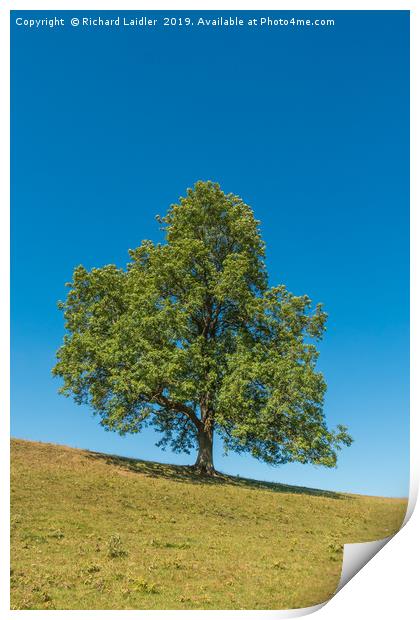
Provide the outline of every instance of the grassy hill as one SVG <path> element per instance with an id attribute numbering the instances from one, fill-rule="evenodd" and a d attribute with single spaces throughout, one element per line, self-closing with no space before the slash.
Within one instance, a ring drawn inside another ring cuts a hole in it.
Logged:
<path id="1" fill-rule="evenodd" d="M 225 476 L 209 481 L 196 477 L 187 468 L 122 458 L 50 444 L 12 440 L 11 551 L 12 556 L 11 609 L 279 609 L 311 606 L 325 600 L 333 594 L 340 576 L 343 543 L 369 541 L 390 535 L 399 528 L 406 510 L 406 500 L 339 494 Z"/>

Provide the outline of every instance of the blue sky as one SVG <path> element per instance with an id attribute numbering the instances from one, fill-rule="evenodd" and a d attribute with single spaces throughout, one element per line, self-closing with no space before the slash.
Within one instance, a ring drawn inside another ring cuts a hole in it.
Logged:
<path id="1" fill-rule="evenodd" d="M 12 436 L 167 462 L 188 463 L 195 459 L 158 450 L 153 432 L 122 438 L 101 429 L 89 410 L 57 395 L 58 382 L 50 373 L 63 333 L 63 319 L 55 304 L 63 296 L 75 265 L 127 264 L 127 249 L 138 246 L 143 238 L 162 239 L 154 215 L 161 214 L 198 179 L 219 181 L 223 189 L 241 195 L 262 222 L 271 284 L 283 283 L 296 294 L 307 293 L 315 301 L 323 301 L 330 318 L 319 362 L 328 384 L 325 411 L 329 425 L 347 423 L 356 443 L 341 453 L 337 470 L 291 464 L 274 469 L 242 455 L 223 457 L 217 445 L 215 465 L 225 472 L 300 485 L 379 495 L 402 496 L 408 494 L 409 456 L 409 12 L 317 12 L 315 16 L 334 17 L 336 26 L 328 28 L 163 28 L 147 29 L 65 28 L 25 29 L 14 24 L 15 17 L 96 16 L 98 12 L 21 12 L 12 12 Z M 310 12 L 278 13 L 282 17 L 312 17 Z M 119 12 L 101 12 L 114 18 Z"/>

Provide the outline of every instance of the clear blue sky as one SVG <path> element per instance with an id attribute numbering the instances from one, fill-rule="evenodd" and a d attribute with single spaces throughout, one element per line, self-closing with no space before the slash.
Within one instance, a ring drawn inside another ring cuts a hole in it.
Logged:
<path id="1" fill-rule="evenodd" d="M 402 496 L 408 494 L 409 464 L 409 246 L 409 39 L 409 12 L 323 12 L 336 20 L 335 28 L 162 28 L 151 29 L 61 28 L 27 29 L 14 25 L 15 17 L 82 16 L 81 12 L 12 12 L 12 436 L 182 464 L 194 459 L 157 450 L 153 431 L 123 439 L 100 428 L 91 412 L 56 394 L 59 382 L 49 374 L 63 336 L 63 319 L 55 304 L 64 295 L 75 264 L 90 267 L 111 263 L 126 265 L 128 251 L 146 238 L 161 239 L 154 214 L 161 213 L 198 179 L 218 181 L 224 190 L 240 194 L 261 221 L 272 285 L 283 282 L 292 291 L 323 302 L 330 317 L 318 364 L 329 383 L 325 409 L 328 424 L 347 423 L 356 443 L 342 452 L 335 470 L 293 464 L 273 469 L 249 457 L 223 456 L 217 446 L 216 467 L 230 473 L 300 485 L 381 495 Z M 308 17 L 310 13 L 293 11 L 279 17 Z"/>

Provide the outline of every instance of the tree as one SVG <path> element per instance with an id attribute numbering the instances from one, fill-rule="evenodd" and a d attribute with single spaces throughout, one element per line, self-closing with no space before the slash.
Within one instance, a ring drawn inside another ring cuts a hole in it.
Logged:
<path id="1" fill-rule="evenodd" d="M 216 183 L 198 181 L 178 203 L 171 206 L 166 216 L 157 218 L 165 232 L 166 244 L 143 241 L 138 248 L 129 251 L 131 260 L 125 270 L 111 264 L 89 271 L 80 265 L 75 270 L 66 301 L 58 303 L 64 312 L 66 332 L 53 373 L 64 380 L 60 392 L 92 407 L 105 429 L 126 433 L 137 433 L 146 425 L 151 425 L 163 434 L 158 445 L 169 445 L 176 452 L 199 448 L 195 468 L 202 474 L 213 474 L 213 440 L 215 432 L 222 437 L 226 451 L 246 452 L 272 465 L 296 461 L 334 467 L 338 449 L 353 442 L 345 426 L 339 425 L 335 431 L 327 428 L 323 411 L 323 402 L 326 385 L 322 374 L 315 370 L 318 352 L 314 343 L 322 337 L 327 316 L 319 303 L 314 309 L 308 296 L 294 296 L 282 285 L 269 288 L 265 260 L 265 248 L 253 210 L 236 195 L 224 193 Z"/>

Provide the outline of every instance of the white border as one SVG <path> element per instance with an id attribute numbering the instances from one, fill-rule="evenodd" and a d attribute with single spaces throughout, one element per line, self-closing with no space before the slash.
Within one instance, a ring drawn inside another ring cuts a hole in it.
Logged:
<path id="1" fill-rule="evenodd" d="M 6 293 L 0 307 L 0 339 L 3 352 L 0 363 L 0 388 L 4 403 L 0 449 L 0 480 L 2 489 L 9 489 L 9 410 L 10 402 L 9 387 L 10 381 L 9 358 L 9 307 L 8 302 L 10 286 L 9 275 L 9 152 L 9 51 L 10 47 L 9 10 L 204 10 L 262 10 L 249 1 L 213 2 L 178 0 L 155 3 L 150 1 L 136 2 L 132 0 L 122 0 L 118 2 L 90 0 L 86 2 L 52 1 L 45 0 L 38 2 L 3 0 L 0 9 L 0 37 L 3 47 L 0 57 L 0 70 L 3 86 L 1 100 L 1 133 L 0 190 L 2 194 L 0 217 L 0 265 L 1 291 Z M 411 544 L 419 540 L 419 513 L 418 509 L 409 525 L 389 543 L 383 551 L 346 587 L 318 614 L 319 619 L 353 618 L 355 613 L 372 613 L 383 618 L 394 618 L 397 612 L 400 618 L 411 618 L 417 603 L 415 575 L 409 572 Z M 294 7 L 291 3 L 267 1 L 263 4 L 266 10 L 411 10 L 411 16 L 411 205 L 411 314 L 413 318 L 411 329 L 411 376 L 416 377 L 420 370 L 418 346 L 420 305 L 418 288 L 419 252 L 415 242 L 419 235 L 418 197 L 416 175 L 419 169 L 417 155 L 419 132 L 415 110 L 419 109 L 418 84 L 419 78 L 417 1 L 403 2 L 373 0 L 346 2 L 337 6 L 337 2 L 305 1 Z M 285 611 L 161 611 L 85 611 L 49 611 L 50 618 L 70 614 L 95 616 L 129 614 L 144 616 L 182 618 L 187 614 L 191 617 L 234 616 L 277 618 L 301 616 L 303 610 Z M 2 561 L 0 569 L 0 609 L 8 618 L 24 613 L 41 615 L 45 611 L 9 611 L 9 529 L 2 524 L 9 523 L 9 498 L 2 495 L 0 543 Z M 420 438 L 418 418 L 419 395 L 418 382 L 411 381 L 411 470 L 409 507 L 405 525 L 412 514 L 418 493 L 420 456 Z M 389 583 L 388 590 L 382 590 L 382 580 Z M 406 582 L 413 584 L 410 591 L 406 589 Z M 412 568 L 414 563 L 411 555 Z"/>

